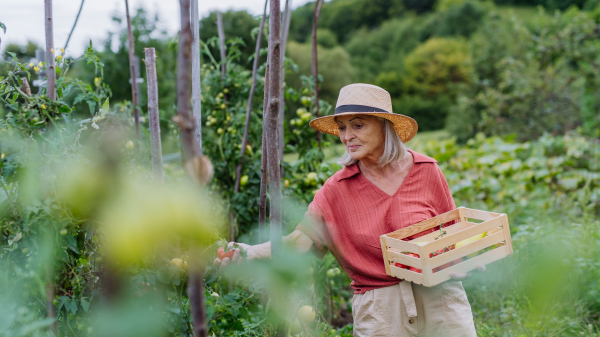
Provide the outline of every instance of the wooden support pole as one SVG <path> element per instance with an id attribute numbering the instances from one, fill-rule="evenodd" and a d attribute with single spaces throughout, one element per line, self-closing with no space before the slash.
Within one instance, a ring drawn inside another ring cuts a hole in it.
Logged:
<path id="1" fill-rule="evenodd" d="M 190 0 L 180 0 L 180 8 L 181 26 L 179 42 L 177 95 L 178 115 L 172 119 L 180 126 L 181 132 L 183 161 L 188 174 L 201 185 L 207 182 L 212 175 L 212 166 L 206 157 L 201 155 L 195 137 L 195 121 L 191 113 L 191 78 L 192 66 L 191 61 L 193 37 L 191 26 L 190 7 Z M 206 337 L 208 333 L 204 304 L 204 283 L 203 279 L 204 269 L 201 263 L 198 259 L 200 254 L 192 243 L 189 266 L 188 279 L 188 294 L 192 313 L 194 337 Z"/>
<path id="2" fill-rule="evenodd" d="M 139 103 L 139 97 L 138 97 L 136 72 L 135 67 L 135 56 L 134 43 L 132 31 L 131 20 L 129 11 L 128 0 L 125 0 L 126 14 L 128 37 L 129 60 L 132 94 L 132 101 L 134 112 L 134 120 L 136 136 L 139 138 L 139 111 L 138 107 Z"/>
<path id="3" fill-rule="evenodd" d="M 29 83 L 27 77 L 21 77 L 21 88 L 20 86 L 21 91 L 27 95 L 27 96 L 31 97 L 32 95 Z"/>
<path id="4" fill-rule="evenodd" d="M 268 176 L 267 159 L 267 146 L 266 133 L 267 119 L 266 119 L 268 107 L 269 97 L 268 85 L 269 81 L 269 74 L 270 66 L 268 57 L 266 67 L 264 89 L 263 112 L 263 125 L 262 144 L 261 167 L 261 178 L 259 200 L 259 243 L 263 243 L 267 241 L 268 236 L 266 232 L 266 215 L 267 193 Z"/>
<path id="5" fill-rule="evenodd" d="M 219 42 L 220 47 L 221 65 L 222 75 L 222 79 L 225 80 L 226 76 L 226 46 L 224 29 L 223 24 L 222 14 L 221 12 L 217 12 L 217 23 Z"/>
<path id="6" fill-rule="evenodd" d="M 69 34 L 64 47 L 63 49 L 66 51 L 71 37 L 77 24 L 79 18 L 82 11 L 82 10 L 85 0 L 81 0 L 81 2 L 76 18 L 74 23 Z"/>
<path id="7" fill-rule="evenodd" d="M 192 92 L 193 114 L 195 122 L 195 129 L 194 136 L 200 153 L 203 153 L 202 144 L 202 134 L 201 105 L 201 72 L 199 34 L 199 11 L 198 0 L 191 0 L 191 27 L 193 35 L 192 50 Z"/>
<path id="8" fill-rule="evenodd" d="M 320 12 L 323 4 L 323 0 L 317 0 L 315 3 L 315 9 L 313 21 L 312 42 L 312 74 L 315 80 L 315 94 L 314 98 L 312 102 L 316 109 L 316 118 L 320 117 L 319 104 L 318 62 L 317 51 L 318 47 L 317 40 L 317 25 Z M 318 146 L 319 150 L 322 150 L 322 137 L 321 132 L 317 131 Z"/>
<path id="9" fill-rule="evenodd" d="M 46 52 L 47 86 L 47 95 L 49 99 L 56 100 L 56 75 L 54 54 L 53 33 L 53 23 L 52 0 L 45 0 L 45 22 Z M 55 297 L 55 281 L 54 262 L 53 257 L 50 257 L 45 266 L 46 271 L 45 275 L 46 289 L 46 301 L 47 317 L 53 321 L 50 326 L 50 329 L 55 336 L 58 336 L 58 332 L 56 320 L 56 309 L 53 302 Z M 49 224 L 49 234 L 52 244 L 54 239 L 54 230 L 53 225 Z"/>
<path id="10" fill-rule="evenodd" d="M 270 227 L 271 255 L 272 259 L 278 258 L 282 243 L 282 200 L 279 155 L 278 126 L 280 83 L 281 51 L 281 45 L 280 30 L 281 26 L 280 0 L 271 0 L 270 5 L 270 59 L 269 88 L 269 105 L 266 118 L 267 126 L 265 129 L 266 133 L 270 198 Z"/>
<path id="11" fill-rule="evenodd" d="M 261 20 L 257 37 L 253 67 L 251 88 L 248 100 L 244 130 L 241 147 L 241 157 L 239 165 L 236 168 L 236 180 L 234 189 L 235 193 L 239 192 L 240 181 L 241 177 L 246 149 L 250 121 L 251 119 L 252 106 L 256 88 L 256 81 L 258 68 L 258 64 L 260 57 L 260 47 L 262 42 L 262 38 L 265 20 L 266 20 L 266 13 L 268 0 L 266 0 L 263 13 L 263 16 Z"/>
<path id="12" fill-rule="evenodd" d="M 45 0 L 45 23 L 46 45 L 46 50 L 45 57 L 46 55 L 47 91 L 47 96 L 52 100 L 56 100 L 56 76 L 55 61 L 54 52 L 53 29 L 53 21 L 52 4 L 52 0 Z"/>
<path id="13" fill-rule="evenodd" d="M 281 37 L 281 50 L 280 81 L 280 94 L 278 130 L 279 142 L 280 175 L 282 180 L 285 178 L 283 159 L 285 146 L 284 141 L 284 128 L 285 92 L 284 84 L 285 76 L 285 64 L 284 59 L 286 51 L 287 41 L 291 17 L 291 0 L 286 0 L 282 22 Z"/>
<path id="14" fill-rule="evenodd" d="M 164 182 L 164 178 L 160 132 L 159 112 L 158 101 L 158 89 L 156 67 L 156 54 L 154 48 L 145 48 L 145 60 L 147 80 L 148 96 L 148 116 L 151 139 L 152 159 L 155 184 L 161 184 Z"/>

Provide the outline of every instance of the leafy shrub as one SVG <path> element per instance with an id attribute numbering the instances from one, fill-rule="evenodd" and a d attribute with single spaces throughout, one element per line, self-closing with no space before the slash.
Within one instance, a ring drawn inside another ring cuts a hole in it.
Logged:
<path id="1" fill-rule="evenodd" d="M 427 131 L 443 129 L 446 124 L 446 118 L 449 109 L 452 103 L 450 99 L 447 95 L 440 94 L 429 98 L 416 95 L 405 95 L 398 99 L 392 101 L 394 112 L 409 116 L 415 119 L 418 124 L 419 131 Z"/>
<path id="2" fill-rule="evenodd" d="M 464 92 L 465 98 L 459 99 L 456 107 L 452 109 L 452 120 L 463 119 L 466 123 L 449 124 L 451 132 L 458 134 L 463 133 L 466 137 L 480 131 L 490 134 L 505 134 L 515 132 L 521 140 L 535 139 L 545 132 L 560 134 L 580 126 L 585 134 L 594 135 L 599 132 L 597 114 L 590 112 L 598 110 L 599 103 L 598 99 L 599 81 L 598 72 L 593 70 L 600 39 L 596 33 L 598 25 L 584 13 L 573 12 L 564 14 L 570 19 L 556 15 L 548 25 L 538 31 L 533 32 L 515 23 L 516 41 L 534 41 L 524 52 L 507 56 L 492 67 L 478 67 L 482 71 L 479 86 Z M 492 75 L 489 81 L 484 77 Z"/>
<path id="3" fill-rule="evenodd" d="M 406 92 L 421 95 L 452 94 L 453 85 L 460 83 L 467 83 L 471 82 L 472 64 L 468 46 L 464 41 L 453 39 L 437 38 L 433 38 L 418 47 L 405 58 L 405 69 L 404 84 Z"/>
<path id="4" fill-rule="evenodd" d="M 487 6 L 480 1 L 468 0 L 466 1 L 461 1 L 450 4 L 446 1 L 441 3 L 438 7 L 436 20 L 431 22 L 436 26 L 434 31 L 436 36 L 457 36 L 468 37 L 480 27 L 486 16 L 487 12 Z"/>

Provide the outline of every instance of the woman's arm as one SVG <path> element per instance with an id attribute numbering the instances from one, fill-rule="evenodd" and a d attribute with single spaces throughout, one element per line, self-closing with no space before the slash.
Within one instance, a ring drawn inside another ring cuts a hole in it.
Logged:
<path id="1" fill-rule="evenodd" d="M 298 230 L 294 230 L 291 234 L 283 237 L 283 244 L 285 245 L 294 247 L 301 252 L 305 253 L 309 251 L 313 244 L 313 241 L 304 233 Z M 260 259 L 267 259 L 271 257 L 271 241 L 265 243 L 256 245 L 249 245 L 242 243 L 236 243 L 247 251 L 247 260 Z M 231 263 L 236 263 L 241 264 L 243 260 L 241 257 L 241 249 L 235 248 L 232 259 L 225 257 L 222 261 L 218 258 L 214 259 L 214 264 L 223 267 Z M 232 247 L 235 242 L 229 242 L 228 246 Z"/>

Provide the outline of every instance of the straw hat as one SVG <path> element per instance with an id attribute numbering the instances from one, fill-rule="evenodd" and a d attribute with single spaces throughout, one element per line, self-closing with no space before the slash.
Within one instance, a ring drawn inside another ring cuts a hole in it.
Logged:
<path id="1" fill-rule="evenodd" d="M 416 121 L 408 116 L 392 113 L 392 107 L 390 94 L 385 90 L 376 86 L 367 84 L 357 83 L 343 87 L 340 91 L 335 111 L 333 115 L 317 118 L 311 121 L 309 125 L 313 128 L 321 132 L 335 136 L 339 136 L 339 129 L 337 124 L 334 119 L 337 116 L 363 114 L 376 116 L 384 118 L 392 122 L 396 131 L 403 143 L 406 143 L 416 135 L 418 128 Z"/>

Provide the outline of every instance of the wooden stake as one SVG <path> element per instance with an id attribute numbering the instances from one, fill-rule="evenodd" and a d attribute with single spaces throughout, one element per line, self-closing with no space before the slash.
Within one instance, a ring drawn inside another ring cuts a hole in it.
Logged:
<path id="1" fill-rule="evenodd" d="M 68 44 L 76 26 L 82 10 L 85 0 L 81 0 L 81 4 L 74 23 L 69 34 L 64 47 L 63 49 L 66 51 L 68 46 Z"/>
<path id="2" fill-rule="evenodd" d="M 201 100 L 201 69 L 199 35 L 199 11 L 198 0 L 191 0 L 191 26 L 193 35 L 192 50 L 192 87 L 193 115 L 195 122 L 195 129 L 194 136 L 200 153 L 202 153 L 202 139 Z"/>
<path id="3" fill-rule="evenodd" d="M 317 119 L 320 115 L 319 106 L 319 95 L 318 72 L 318 65 L 317 50 L 318 46 L 317 41 L 317 25 L 320 12 L 323 4 L 323 0 L 317 0 L 315 3 L 315 8 L 313 24 L 312 39 L 312 74 L 315 80 L 315 96 L 313 102 L 316 108 L 316 115 Z M 317 131 L 317 135 L 318 143 L 319 150 L 323 150 L 322 149 L 321 133 Z"/>
<path id="4" fill-rule="evenodd" d="M 190 0 L 180 0 L 181 28 L 179 42 L 177 95 L 178 115 L 173 118 L 179 125 L 181 129 L 182 149 L 184 165 L 189 175 L 201 185 L 207 182 L 212 175 L 212 166 L 207 158 L 201 155 L 194 135 L 195 129 L 195 121 L 191 114 L 191 73 L 192 69 L 191 60 L 193 37 L 190 21 Z M 196 337 L 206 337 L 208 333 L 204 305 L 204 283 L 203 278 L 204 270 L 202 265 L 197 259 L 199 254 L 192 244 L 192 249 L 190 255 L 188 279 L 188 294 L 192 311 L 194 335 Z"/>
<path id="5" fill-rule="evenodd" d="M 52 0 L 45 0 L 45 23 L 46 43 L 47 95 L 50 100 L 56 100 L 56 77 L 53 40 L 53 23 Z M 55 297 L 55 290 L 54 261 L 52 256 L 48 261 L 45 267 L 46 271 L 45 279 L 46 283 L 46 306 L 48 319 L 54 320 L 50 327 L 51 331 L 53 332 L 54 336 L 58 336 L 58 332 L 56 320 L 56 309 L 53 302 Z M 49 236 L 53 243 L 54 237 L 54 228 L 50 224 L 49 229 L 50 234 Z"/>
<path id="6" fill-rule="evenodd" d="M 278 153 L 279 153 L 278 128 L 279 103 L 280 85 L 281 49 L 280 30 L 281 26 L 280 17 L 281 17 L 279 0 L 271 0 L 270 5 L 270 64 L 271 70 L 269 74 L 269 106 L 266 117 L 267 127 L 265 128 L 267 141 L 268 170 L 269 178 L 270 202 L 270 224 L 271 258 L 278 258 L 282 243 L 282 202 L 281 184 Z"/>
<path id="7" fill-rule="evenodd" d="M 224 30 L 223 25 L 222 13 L 221 12 L 217 12 L 217 22 L 218 34 L 220 45 L 221 66 L 222 74 L 222 79 L 225 80 L 226 76 L 226 46 Z"/>
<path id="8" fill-rule="evenodd" d="M 279 149 L 280 171 L 281 179 L 283 180 L 285 176 L 283 163 L 284 149 L 284 123 L 285 97 L 284 93 L 285 67 L 284 57 L 286 52 L 287 39 L 289 31 L 289 27 L 291 19 L 291 7 L 290 0 L 286 0 L 286 2 L 282 21 L 281 40 L 282 49 L 280 72 L 280 97 L 278 129 L 279 133 Z"/>
<path id="9" fill-rule="evenodd" d="M 248 100 L 244 130 L 241 148 L 241 157 L 239 165 L 236 168 L 236 180 L 234 189 L 235 193 L 239 192 L 240 181 L 241 177 L 246 149 L 250 121 L 251 119 L 252 106 L 256 88 L 256 82 L 259 58 L 260 58 L 260 47 L 262 42 L 262 38 L 265 20 L 266 20 L 266 12 L 268 1 L 267 0 L 264 7 L 263 16 L 260 23 L 255 51 L 255 55 L 253 65 L 252 79 L 251 88 Z"/>
<path id="10" fill-rule="evenodd" d="M 21 91 L 31 98 L 32 95 L 31 90 L 28 82 L 27 77 L 21 77 Z"/>
<path id="11" fill-rule="evenodd" d="M 131 20 L 129 11 L 128 0 L 125 0 L 126 14 L 128 37 L 129 60 L 130 68 L 130 72 L 132 92 L 132 101 L 134 112 L 134 120 L 136 135 L 139 139 L 139 111 L 138 106 L 139 104 L 139 100 L 136 80 L 137 82 L 135 67 L 135 57 L 134 42 L 132 32 Z"/>
<path id="12" fill-rule="evenodd" d="M 46 44 L 46 54 L 47 92 L 47 96 L 52 100 L 56 100 L 56 78 L 55 61 L 54 54 L 53 31 L 53 23 L 52 4 L 52 0 L 45 0 L 45 22 Z"/>
<path id="13" fill-rule="evenodd" d="M 263 124 L 262 145 L 261 168 L 261 179 L 259 199 L 259 243 L 263 243 L 267 241 L 268 236 L 266 233 L 266 214 L 267 192 L 268 177 L 267 158 L 267 151 L 268 153 L 266 136 L 267 118 L 266 119 L 269 103 L 269 92 L 268 90 L 270 62 L 268 56 L 265 74 L 263 110 Z"/>
<path id="14" fill-rule="evenodd" d="M 145 48 L 145 61 L 147 77 L 148 99 L 148 115 L 151 139 L 152 157 L 154 177 L 155 183 L 160 184 L 164 183 L 164 178 L 160 132 L 159 112 L 158 103 L 158 89 L 156 69 L 156 54 L 154 48 Z"/>

